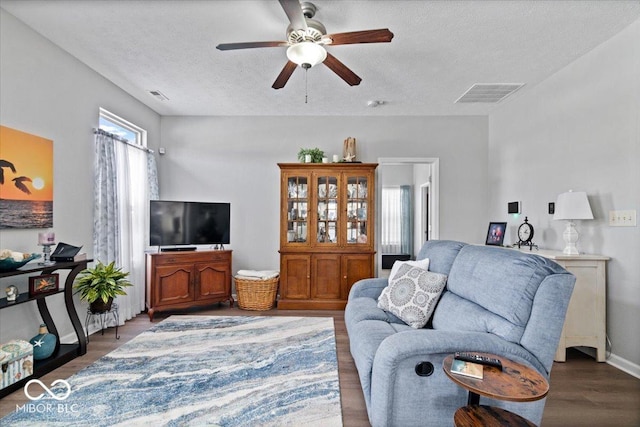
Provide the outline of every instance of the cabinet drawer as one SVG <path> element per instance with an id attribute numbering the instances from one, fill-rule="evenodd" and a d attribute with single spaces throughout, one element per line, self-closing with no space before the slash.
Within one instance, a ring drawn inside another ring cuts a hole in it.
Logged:
<path id="1" fill-rule="evenodd" d="M 221 251 L 217 252 L 213 251 L 201 252 L 196 252 L 191 253 L 175 252 L 152 254 L 153 263 L 157 266 L 164 265 L 178 264 L 217 261 L 224 262 L 230 260 L 230 251 Z"/>

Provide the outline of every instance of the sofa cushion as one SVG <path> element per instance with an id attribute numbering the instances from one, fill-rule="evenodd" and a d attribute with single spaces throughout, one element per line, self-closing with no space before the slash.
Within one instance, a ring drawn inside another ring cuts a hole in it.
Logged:
<path id="1" fill-rule="evenodd" d="M 397 270 L 394 276 L 389 278 L 389 286 L 383 290 L 378 300 L 378 307 L 390 312 L 401 319 L 413 328 L 421 328 L 426 325 L 446 284 L 447 276 L 442 274 L 431 272 L 404 262 Z"/>
<path id="2" fill-rule="evenodd" d="M 564 269 L 554 262 L 539 256 L 502 248 L 470 245 L 462 248 L 451 268 L 447 286 L 448 291 L 442 298 L 434 315 L 433 324 L 434 329 L 445 329 L 487 332 L 492 333 L 512 342 L 519 343 L 531 314 L 533 302 L 538 288 L 545 277 L 551 274 L 564 272 Z"/>
<path id="3" fill-rule="evenodd" d="M 434 272 L 449 275 L 450 270 L 460 250 L 467 245 L 466 243 L 446 240 L 428 240 L 422 247 L 416 258 L 417 259 L 422 259 L 429 258 L 430 261 L 428 270 Z"/>

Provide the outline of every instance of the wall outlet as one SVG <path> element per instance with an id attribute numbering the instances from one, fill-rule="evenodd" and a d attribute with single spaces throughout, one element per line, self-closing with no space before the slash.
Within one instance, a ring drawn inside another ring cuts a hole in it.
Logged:
<path id="1" fill-rule="evenodd" d="M 622 227 L 629 226 L 637 227 L 636 216 L 636 209 L 632 210 L 623 210 L 609 211 L 609 226 L 618 226 Z"/>

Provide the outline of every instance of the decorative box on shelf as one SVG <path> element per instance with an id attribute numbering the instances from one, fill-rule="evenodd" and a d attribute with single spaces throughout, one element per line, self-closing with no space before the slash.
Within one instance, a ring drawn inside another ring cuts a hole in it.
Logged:
<path id="1" fill-rule="evenodd" d="M 2 380 L 0 388 L 1 390 L 33 374 L 33 347 L 29 342 L 22 340 L 13 340 L 1 345 L 0 346 L 0 362 L 2 370 Z"/>

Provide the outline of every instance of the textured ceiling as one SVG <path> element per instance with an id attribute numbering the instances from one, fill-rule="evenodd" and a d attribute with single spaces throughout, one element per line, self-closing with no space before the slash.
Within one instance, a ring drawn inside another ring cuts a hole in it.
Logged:
<path id="1" fill-rule="evenodd" d="M 1 7 L 162 115 L 487 115 L 496 104 L 454 104 L 456 100 L 475 83 L 525 83 L 512 97 L 522 96 L 535 85 L 610 38 L 640 17 L 640 1 L 350 1 L 314 0 L 318 10 L 315 18 L 323 23 L 329 33 L 388 28 L 396 35 L 391 43 L 334 46 L 327 49 L 363 79 L 359 86 L 350 87 L 323 65 L 314 67 L 307 72 L 308 101 L 305 105 L 305 71 L 297 69 L 284 89 L 275 90 L 270 87 L 286 62 L 286 48 L 272 48 L 220 51 L 214 48 L 219 43 L 284 40 L 288 20 L 277 0 L 207 1 L 146 1 L 58 0 L 40 1 L 0 0 Z M 148 90 L 159 90 L 170 99 L 162 102 L 150 95 Z M 369 100 L 381 100 L 385 103 L 375 108 L 366 106 Z"/>

